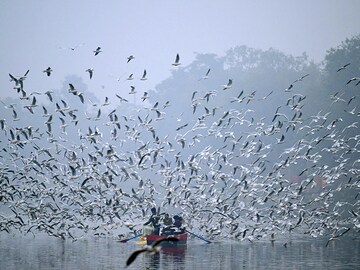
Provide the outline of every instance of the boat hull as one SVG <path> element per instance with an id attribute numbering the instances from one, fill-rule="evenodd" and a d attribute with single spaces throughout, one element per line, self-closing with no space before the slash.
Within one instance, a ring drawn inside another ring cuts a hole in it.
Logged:
<path id="1" fill-rule="evenodd" d="M 164 239 L 170 236 L 172 237 L 176 237 L 180 240 L 178 241 L 165 241 L 161 243 L 161 246 L 172 247 L 170 246 L 186 245 L 187 241 L 187 238 L 188 234 L 186 233 L 182 233 L 184 234 L 179 234 L 163 236 L 159 235 L 146 235 L 146 241 L 147 245 L 151 245 L 156 241 L 162 239 Z"/>

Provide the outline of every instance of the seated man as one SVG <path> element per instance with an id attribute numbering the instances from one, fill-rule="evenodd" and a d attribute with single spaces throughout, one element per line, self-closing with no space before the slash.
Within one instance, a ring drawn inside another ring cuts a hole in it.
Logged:
<path id="1" fill-rule="evenodd" d="M 173 220 L 172 219 L 169 215 L 168 213 L 165 213 L 163 220 L 163 223 L 165 227 L 168 227 L 172 225 L 173 224 Z"/>
<path id="2" fill-rule="evenodd" d="M 182 227 L 182 224 L 183 220 L 180 216 L 176 215 L 173 217 L 174 221 L 173 226 L 175 227 L 175 231 L 174 234 L 181 234 L 185 232 L 185 228 Z"/>
<path id="3" fill-rule="evenodd" d="M 173 220 L 172 219 L 169 215 L 170 214 L 165 213 L 163 220 L 164 228 L 162 230 L 162 235 L 172 235 L 174 233 L 174 229 L 171 228 L 173 224 Z"/>

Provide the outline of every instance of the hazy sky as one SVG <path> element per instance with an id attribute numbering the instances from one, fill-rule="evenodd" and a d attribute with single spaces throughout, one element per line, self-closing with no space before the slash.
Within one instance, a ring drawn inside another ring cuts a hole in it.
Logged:
<path id="1" fill-rule="evenodd" d="M 43 92 L 47 90 L 60 88 L 66 75 L 75 74 L 83 77 L 85 84 L 100 97 L 116 93 L 126 96 L 132 84 L 143 91 L 153 88 L 170 74 L 175 56 L 179 52 L 183 66 L 189 64 L 194 60 L 195 53 L 215 53 L 222 56 L 229 49 L 238 45 L 244 45 L 265 50 L 271 47 L 295 56 L 307 52 L 309 56 L 317 62 L 321 61 L 329 48 L 338 46 L 342 40 L 360 33 L 360 0 L 308 0 L 304 1 L 278 0 L 269 1 L 251 0 L 187 0 L 173 1 L 169 0 L 115 1 L 85 1 L 1 0 L 0 5 L 0 98 L 14 91 L 8 73 L 20 76 L 30 69 L 25 85 L 25 90 L 29 92 L 36 91 Z M 91 67 L 95 69 L 94 76 L 91 82 L 85 70 Z M 49 66 L 55 71 L 49 78 L 42 71 Z M 148 80 L 144 82 L 139 80 L 145 68 L 148 73 Z M 99 45 L 103 51 L 95 57 L 93 52 Z M 129 83 L 125 78 L 132 73 L 135 79 Z M 128 55 L 134 55 L 135 59 L 126 64 Z M 73 51 L 68 48 L 82 44 Z"/>

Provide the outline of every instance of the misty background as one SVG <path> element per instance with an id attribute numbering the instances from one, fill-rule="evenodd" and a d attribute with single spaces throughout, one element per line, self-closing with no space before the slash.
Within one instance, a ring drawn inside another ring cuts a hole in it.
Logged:
<path id="1" fill-rule="evenodd" d="M 136 86 L 145 91 L 153 89 L 162 81 L 171 76 L 171 64 L 178 52 L 181 57 L 181 63 L 185 66 L 193 62 L 198 53 L 211 53 L 223 57 L 230 48 L 243 45 L 256 49 L 266 50 L 273 48 L 288 55 L 299 56 L 306 52 L 310 60 L 319 63 L 324 60 L 327 50 L 337 46 L 340 42 L 357 34 L 360 21 L 357 12 L 360 6 L 359 1 L 301 1 L 301 2 L 279 0 L 270 2 L 264 1 L 154 1 L 109 1 L 102 3 L 95 1 L 30 1 L 1 1 L 0 6 L 1 34 L 0 67 L 2 71 L 0 83 L 4 87 L 0 92 L 1 97 L 12 95 L 12 91 L 6 90 L 9 85 L 8 73 L 21 76 L 28 69 L 32 70 L 26 84 L 31 91 L 43 91 L 60 88 L 65 77 L 69 75 L 76 75 L 82 78 L 92 92 L 100 99 L 115 93 L 126 96 L 128 92 L 127 78 L 132 72 L 135 78 L 141 77 L 143 70 L 147 69 L 148 73 L 146 85 L 136 81 Z M 50 66 L 54 71 L 50 78 L 44 79 L 42 71 Z M 90 81 L 85 69 L 94 68 L 94 78 Z M 90 56 L 99 45 L 103 50 L 96 58 Z M 126 65 L 128 55 L 135 55 L 135 60 Z"/>
<path id="2" fill-rule="evenodd" d="M 358 175 L 359 161 L 358 130 L 359 78 L 360 57 L 359 18 L 356 13 L 359 1 L 304 1 L 297 3 L 290 1 L 276 1 L 269 3 L 261 1 L 193 2 L 122 2 L 101 3 L 85 1 L 45 2 L 2 1 L 0 5 L 2 42 L 0 51 L 1 115 L 2 231 L 18 230 L 24 233 L 46 232 L 54 236 L 78 237 L 84 233 L 108 234 L 128 223 L 142 222 L 147 217 L 149 208 L 155 205 L 174 214 L 182 212 L 188 224 L 206 232 L 211 237 L 218 235 L 239 238 L 246 227 L 267 231 L 294 230 L 305 216 L 308 222 L 302 229 L 310 235 L 339 234 L 345 229 L 331 230 L 340 221 L 354 230 L 358 229 Z M 29 70 L 20 87 L 10 80 L 9 73 L 18 79 Z M 308 213 L 312 209 L 322 209 L 316 219 Z M 173 66 L 177 53 L 180 57 L 181 66 Z M 53 70 L 49 77 L 43 72 L 48 66 Z M 90 68 L 94 69 L 92 79 L 86 70 Z M 94 51 L 101 46 L 101 52 L 95 56 Z M 268 219 L 262 219 L 270 212 L 273 216 Z M 141 79 L 146 69 L 146 81 Z M 74 95 L 69 84 L 76 88 Z M 332 219 L 326 219 L 330 211 Z"/>

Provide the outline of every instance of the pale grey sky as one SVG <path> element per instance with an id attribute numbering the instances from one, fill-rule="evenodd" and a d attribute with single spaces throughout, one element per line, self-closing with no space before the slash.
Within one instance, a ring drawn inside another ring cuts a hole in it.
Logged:
<path id="1" fill-rule="evenodd" d="M 24 88 L 29 92 L 36 91 L 43 92 L 47 90 L 60 88 L 65 75 L 75 74 L 81 76 L 90 89 L 100 97 L 116 93 L 126 96 L 132 84 L 142 91 L 152 89 L 170 74 L 175 56 L 179 52 L 183 66 L 189 64 L 194 60 L 195 53 L 215 53 L 221 56 L 230 48 L 241 45 L 267 50 L 271 47 L 292 55 L 297 56 L 305 52 L 318 63 L 322 60 L 327 49 L 338 46 L 342 40 L 360 33 L 360 0 L 307 0 L 303 1 L 277 0 L 272 1 L 248 0 L 190 0 L 172 1 L 168 0 L 114 1 L 89 1 L 1 0 L 0 5 L 0 97 L 8 96 L 12 91 L 13 82 L 9 82 L 9 73 L 20 76 L 30 69 Z M 49 66 L 55 71 L 49 78 L 42 71 Z M 94 68 L 94 76 L 91 82 L 85 69 Z M 139 81 L 144 69 L 148 72 L 148 81 Z M 99 45 L 103 51 L 95 57 L 93 52 Z M 135 79 L 129 83 L 125 78 L 132 73 Z M 128 55 L 134 55 L 135 59 L 126 64 Z M 68 48 L 83 44 L 74 51 Z M 120 77 L 120 81 L 115 80 Z"/>

